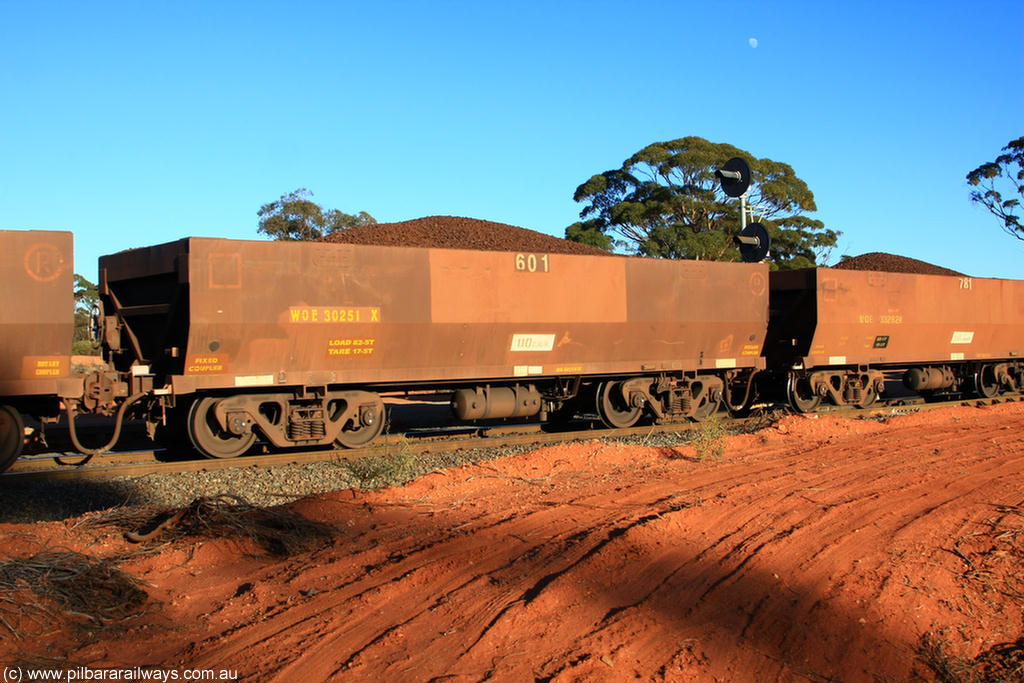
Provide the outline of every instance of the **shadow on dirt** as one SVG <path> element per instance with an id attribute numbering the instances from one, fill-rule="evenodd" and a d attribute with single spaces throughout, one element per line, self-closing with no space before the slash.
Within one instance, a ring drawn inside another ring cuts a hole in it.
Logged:
<path id="1" fill-rule="evenodd" d="M 0 509 L 0 523 L 31 523 L 39 521 L 59 521 L 86 513 L 109 508 L 132 502 L 132 487 L 114 482 L 89 480 L 73 481 L 57 481 L 12 482 L 4 484 Z"/>
<path id="2" fill-rule="evenodd" d="M 421 515 L 390 508 L 375 520 L 366 519 L 367 508 L 355 505 L 335 521 L 355 532 L 333 551 L 356 556 L 371 548 L 388 559 L 366 567 L 366 578 L 353 583 L 353 596 L 379 593 L 379 603 L 364 607 L 387 614 L 380 633 L 331 631 L 334 646 L 357 648 L 339 657 L 383 664 L 398 656 L 381 646 L 387 629 L 400 622 L 405 633 L 460 631 L 458 654 L 442 641 L 401 653 L 404 662 L 426 676 L 479 669 L 480 662 L 501 662 L 487 672 L 496 679 L 544 681 L 606 679 L 610 660 L 633 671 L 637 680 L 657 680 L 664 672 L 699 669 L 719 675 L 742 672 L 741 680 L 786 680 L 795 674 L 817 680 L 872 680 L 872 676 L 909 675 L 919 634 L 906 633 L 867 610 L 836 609 L 848 602 L 810 566 L 783 560 L 792 529 L 732 530 L 707 536 L 719 539 L 702 548 L 672 535 L 672 516 L 689 506 L 677 499 L 651 501 L 645 512 L 606 513 L 588 523 L 574 504 L 525 509 L 501 519 L 465 521 L 438 514 L 425 526 Z M 462 586 L 441 596 L 400 597 L 402 585 Z M 510 637 L 531 656 L 505 662 L 502 654 Z M 447 618 L 436 606 L 442 603 L 460 606 Z M 403 541 L 388 534 L 401 527 Z M 468 565 L 450 558 L 474 558 Z M 335 593 L 335 602 L 351 599 Z M 338 556 L 337 562 L 345 564 L 353 560 Z M 319 563 L 332 564 L 322 554 Z"/>

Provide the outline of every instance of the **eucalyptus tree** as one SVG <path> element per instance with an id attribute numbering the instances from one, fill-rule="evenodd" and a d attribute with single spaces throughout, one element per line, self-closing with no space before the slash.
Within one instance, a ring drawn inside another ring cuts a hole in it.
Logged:
<path id="1" fill-rule="evenodd" d="M 734 146 L 691 136 L 648 145 L 626 160 L 621 167 L 595 175 L 575 189 L 574 200 L 586 204 L 580 213 L 581 220 L 565 229 L 567 238 L 611 250 L 619 246 L 630 252 L 653 257 L 738 261 L 741 255 L 732 238 L 742 229 L 738 203 L 724 194 L 714 173 L 731 157 L 741 157 L 750 165 L 752 178 L 747 201 L 755 210 L 755 217 L 768 229 L 772 242 L 770 260 L 778 268 L 812 267 L 835 245 L 839 232 L 826 228 L 823 222 L 804 214 L 816 211 L 813 193 L 788 164 L 754 156 Z"/>
<path id="2" fill-rule="evenodd" d="M 265 234 L 277 240 L 314 240 L 330 234 L 336 231 L 377 222 L 368 212 L 362 211 L 357 214 L 348 214 L 335 209 L 325 210 L 310 199 L 314 195 L 308 189 L 300 188 L 290 193 L 282 195 L 280 199 L 263 205 L 257 212 L 259 217 L 258 232 Z"/>
<path id="3" fill-rule="evenodd" d="M 1024 136 L 1009 142 L 1003 149 L 1005 153 L 999 156 L 992 162 L 985 163 L 967 174 L 967 181 L 973 187 L 979 188 L 970 192 L 970 200 L 984 207 L 1000 220 L 1003 230 L 1017 239 L 1024 241 L 1024 225 L 1020 214 L 1021 202 L 1024 197 Z"/>

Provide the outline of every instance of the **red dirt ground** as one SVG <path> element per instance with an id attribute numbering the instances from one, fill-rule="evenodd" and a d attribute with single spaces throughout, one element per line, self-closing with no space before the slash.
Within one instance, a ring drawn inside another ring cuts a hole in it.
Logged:
<path id="1" fill-rule="evenodd" d="M 433 473 L 402 487 L 369 492 L 343 491 L 294 503 L 293 510 L 339 526 L 343 534 L 329 547 L 282 561 L 243 555 L 230 541 L 178 541 L 120 566 L 145 582 L 150 608 L 125 633 L 73 638 L 67 631 L 18 643 L 8 636 L 0 644 L 2 661 L 37 661 L 64 646 L 72 663 L 94 667 L 160 665 L 170 668 L 233 668 L 243 681 L 741 681 L 935 681 L 915 652 L 925 633 L 943 643 L 946 654 L 969 657 L 1024 637 L 1019 547 L 1024 538 L 1024 403 L 981 408 L 951 408 L 878 422 L 792 416 L 756 434 L 730 437 L 722 460 L 698 460 L 693 446 L 671 449 L 590 442 L 549 447 L 531 453 Z M 132 549 L 114 532 L 88 531 L 72 522 L 2 527 L 4 553 L 24 552 L 44 543 L 98 555 Z"/>

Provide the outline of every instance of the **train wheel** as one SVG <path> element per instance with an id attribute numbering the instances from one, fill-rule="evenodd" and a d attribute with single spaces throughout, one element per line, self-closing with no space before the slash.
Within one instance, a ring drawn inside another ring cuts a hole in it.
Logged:
<path id="1" fill-rule="evenodd" d="M 642 407 L 635 407 L 626 404 L 622 396 L 620 382 L 604 382 L 597 389 L 596 408 L 602 421 L 606 426 L 616 428 L 627 428 L 637 423 L 643 412 Z"/>
<path id="2" fill-rule="evenodd" d="M 242 435 L 236 435 L 223 429 L 216 420 L 214 409 L 218 401 L 214 398 L 206 397 L 195 401 L 192 405 L 187 418 L 187 429 L 190 441 L 197 451 L 209 458 L 231 458 L 244 454 L 255 442 L 256 436 L 252 431 Z"/>
<path id="3" fill-rule="evenodd" d="M 15 408 L 3 404 L 0 408 L 0 473 L 8 469 L 21 454 L 24 441 L 24 424 L 20 414 Z"/>
<path id="4" fill-rule="evenodd" d="M 698 422 L 703 421 L 718 411 L 721 406 L 721 396 L 716 399 L 712 399 L 708 392 L 705 392 L 703 397 L 691 419 Z"/>
<path id="5" fill-rule="evenodd" d="M 995 376 L 994 367 L 990 365 L 984 365 L 974 376 L 974 384 L 976 393 L 981 397 L 986 398 L 993 398 L 999 394 L 1000 385 Z"/>
<path id="6" fill-rule="evenodd" d="M 861 401 L 856 406 L 863 409 L 869 407 L 877 401 L 878 395 L 872 382 L 863 392 Z"/>
<path id="7" fill-rule="evenodd" d="M 384 403 L 379 397 L 374 395 L 375 401 L 371 403 L 361 403 L 355 416 L 348 421 L 354 424 L 346 424 L 339 433 L 335 440 L 338 445 L 347 448 L 358 448 L 366 446 L 376 439 L 382 432 L 386 421 Z"/>
<path id="8" fill-rule="evenodd" d="M 799 412 L 804 413 L 813 411 L 821 404 L 821 397 L 816 394 L 807 379 L 790 373 L 787 385 L 787 397 L 791 405 Z"/>

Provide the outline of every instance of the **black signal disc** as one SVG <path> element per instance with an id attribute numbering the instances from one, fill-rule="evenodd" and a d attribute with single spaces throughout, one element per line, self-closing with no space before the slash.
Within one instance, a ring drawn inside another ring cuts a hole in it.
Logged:
<path id="1" fill-rule="evenodd" d="M 770 239 L 766 228 L 761 223 L 751 223 L 744 228 L 734 240 L 738 244 L 742 260 L 749 263 L 759 262 L 765 259 L 769 251 Z"/>
<path id="2" fill-rule="evenodd" d="M 732 173 L 738 173 L 740 177 L 738 178 L 717 174 L 720 179 L 723 191 L 730 197 L 739 197 L 747 191 L 751 182 L 751 171 L 747 162 L 743 159 L 739 157 L 735 157 L 728 160 L 720 170 Z"/>

